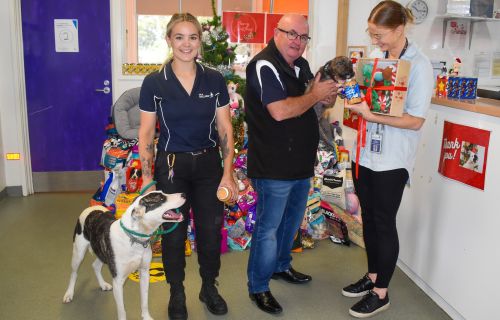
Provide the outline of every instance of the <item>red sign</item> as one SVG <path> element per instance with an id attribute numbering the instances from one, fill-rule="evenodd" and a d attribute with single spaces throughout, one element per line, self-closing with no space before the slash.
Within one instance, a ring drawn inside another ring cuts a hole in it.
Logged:
<path id="1" fill-rule="evenodd" d="M 274 31 L 277 26 L 279 21 L 283 15 L 284 14 L 267 14 L 266 23 L 266 38 L 265 40 L 267 44 L 274 36 Z"/>
<path id="2" fill-rule="evenodd" d="M 235 43 L 264 43 L 264 39 L 265 13 L 233 12 L 224 11 L 222 18 L 222 23 L 229 35 L 229 41 Z"/>
<path id="3" fill-rule="evenodd" d="M 488 149 L 489 145 L 490 131 L 488 131 L 445 121 L 444 124 L 442 146 L 438 172 L 447 177 L 475 187 L 484 191 L 484 186 Z"/>

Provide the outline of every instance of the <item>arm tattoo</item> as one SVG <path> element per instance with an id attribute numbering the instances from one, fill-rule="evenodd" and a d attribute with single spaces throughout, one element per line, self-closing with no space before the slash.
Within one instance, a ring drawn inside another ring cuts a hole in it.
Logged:
<path id="1" fill-rule="evenodd" d="M 229 149 L 228 142 L 227 134 L 225 133 L 223 137 L 221 137 L 221 145 L 222 157 L 224 161 L 227 157 L 229 153 Z"/>
<path id="2" fill-rule="evenodd" d="M 145 149 L 148 153 L 153 154 L 153 145 L 154 147 L 153 143 L 148 143 L 150 144 L 147 144 Z"/>
<path id="3" fill-rule="evenodd" d="M 142 175 L 144 175 L 146 177 L 152 177 L 151 162 L 151 160 L 143 158 L 141 159 L 142 169 Z"/>

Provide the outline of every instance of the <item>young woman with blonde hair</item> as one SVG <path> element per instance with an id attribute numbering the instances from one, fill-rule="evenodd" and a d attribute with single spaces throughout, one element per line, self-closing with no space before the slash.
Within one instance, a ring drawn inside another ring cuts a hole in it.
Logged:
<path id="1" fill-rule="evenodd" d="M 172 52 L 172 56 L 159 71 L 148 75 L 143 82 L 140 95 L 141 123 L 139 131 L 139 147 L 143 173 L 143 186 L 156 182 L 156 188 L 166 193 L 185 192 L 187 202 L 180 209 L 185 219 L 172 232 L 162 235 L 162 257 L 167 281 L 170 285 L 170 297 L 168 313 L 170 319 L 187 319 L 186 299 L 183 283 L 185 279 L 185 243 L 189 221 L 189 210 L 192 209 L 194 216 L 198 259 L 202 281 L 202 285 L 199 297 L 211 313 L 219 315 L 227 313 L 227 305 L 215 286 L 220 267 L 220 255 L 221 229 L 223 225 L 223 203 L 217 199 L 216 192 L 219 186 L 227 187 L 232 191 L 233 201 L 236 200 L 237 188 L 232 176 L 232 164 L 234 153 L 232 127 L 230 117 L 228 92 L 224 78 L 220 73 L 201 64 L 196 61 L 201 48 L 201 26 L 195 17 L 187 12 L 173 15 L 167 26 L 166 40 Z M 155 160 L 153 140 L 157 119 L 160 125 L 160 134 Z M 164 224 L 164 230 L 170 229 L 172 225 Z"/>

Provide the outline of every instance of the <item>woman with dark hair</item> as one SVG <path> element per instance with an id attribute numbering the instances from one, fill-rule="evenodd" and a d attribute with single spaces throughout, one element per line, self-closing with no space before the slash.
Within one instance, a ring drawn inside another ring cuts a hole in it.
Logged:
<path id="1" fill-rule="evenodd" d="M 434 79 L 430 62 L 413 42 L 409 41 L 406 36 L 406 26 L 414 21 L 410 11 L 396 1 L 383 1 L 373 8 L 368 19 L 367 31 L 373 44 L 378 46 L 388 59 L 401 59 L 410 61 L 411 65 L 403 116 L 397 117 L 373 114 L 366 102 L 355 105 L 346 105 L 346 107 L 357 113 L 367 121 L 367 146 L 371 146 L 373 138 L 382 144 L 382 148 L 361 148 L 359 156 L 359 178 L 354 177 L 355 188 L 360 200 L 362 212 L 364 240 L 367 254 L 368 272 L 358 281 L 344 288 L 342 294 L 348 297 L 363 297 L 348 311 L 352 316 L 362 318 L 368 317 L 387 309 L 389 305 L 388 287 L 395 268 L 399 252 L 399 243 L 396 225 L 396 215 L 400 205 L 405 186 L 409 180 L 414 165 L 420 132 L 431 100 Z M 352 159 L 357 159 L 355 153 Z"/>
<path id="2" fill-rule="evenodd" d="M 170 285 L 170 299 L 168 307 L 169 319 L 187 319 L 186 297 L 183 284 L 185 277 L 185 244 L 189 219 L 189 209 L 193 209 L 196 236 L 198 259 L 202 284 L 199 299 L 206 304 L 209 311 L 214 314 L 221 315 L 227 313 L 227 305 L 215 286 L 220 267 L 221 230 L 223 223 L 223 203 L 217 199 L 216 193 L 219 186 L 223 186 L 231 190 L 231 201 L 236 201 L 237 188 L 232 175 L 232 164 L 234 152 L 232 127 L 229 108 L 229 96 L 224 78 L 220 73 L 195 61 L 201 50 L 201 39 L 202 29 L 197 19 L 189 13 L 181 13 L 173 15 L 167 26 L 166 40 L 173 53 L 158 72 L 151 73 L 145 78 L 141 88 L 139 103 L 141 111 L 141 122 L 139 132 L 139 148 L 143 174 L 143 186 L 150 186 L 154 184 L 152 168 L 155 147 L 153 141 L 157 118 L 160 124 L 160 132 L 154 169 L 154 178 L 157 183 L 157 188 L 166 193 L 185 193 L 187 202 L 180 208 L 185 220 L 176 227 L 167 224 L 163 227 L 170 232 L 162 236 L 162 257 L 167 280 Z M 155 189 L 154 185 L 148 190 Z"/>

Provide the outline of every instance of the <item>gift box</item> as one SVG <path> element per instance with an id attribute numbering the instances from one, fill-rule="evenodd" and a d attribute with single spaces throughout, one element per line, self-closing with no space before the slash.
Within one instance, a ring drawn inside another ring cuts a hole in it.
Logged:
<path id="1" fill-rule="evenodd" d="M 478 78 L 454 77 L 449 77 L 447 85 L 447 98 L 464 99 L 475 99 L 477 92 L 477 84 Z"/>
<path id="2" fill-rule="evenodd" d="M 357 64 L 356 79 L 372 112 L 385 115 L 401 117 L 403 113 L 411 64 L 410 61 L 394 59 L 360 59 Z"/>

